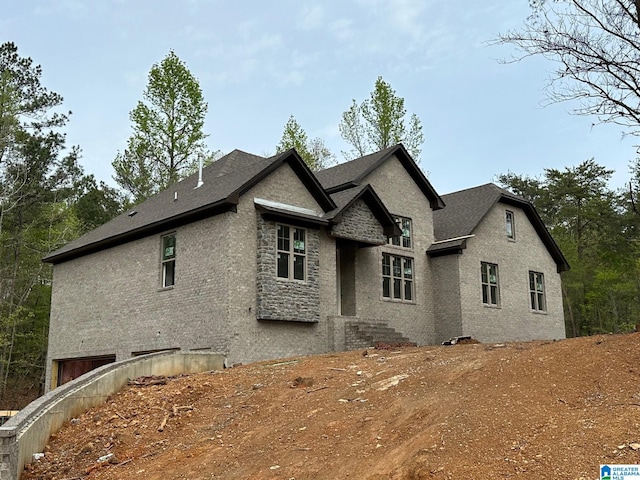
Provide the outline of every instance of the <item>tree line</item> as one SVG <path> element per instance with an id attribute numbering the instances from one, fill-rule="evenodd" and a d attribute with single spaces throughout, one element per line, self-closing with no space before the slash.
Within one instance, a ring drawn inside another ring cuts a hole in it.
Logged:
<path id="1" fill-rule="evenodd" d="M 78 147 L 67 148 L 63 130 L 69 119 L 70 112 L 61 111 L 63 98 L 40 83 L 42 72 L 29 58 L 20 57 L 15 44 L 8 42 L 0 45 L 0 401 L 6 401 L 7 386 L 27 380 L 39 383 L 43 374 L 46 355 L 52 275 L 50 266 L 41 262 L 42 257 L 71 240 L 105 222 L 122 209 L 123 197 L 121 193 L 85 173 L 78 161 L 80 152 Z"/>

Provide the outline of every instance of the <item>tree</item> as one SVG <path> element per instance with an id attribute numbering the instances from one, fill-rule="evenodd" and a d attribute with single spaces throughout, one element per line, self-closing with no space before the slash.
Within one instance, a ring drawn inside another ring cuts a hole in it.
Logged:
<path id="1" fill-rule="evenodd" d="M 522 53 L 507 62 L 517 62 L 529 56 L 541 56 L 556 62 L 557 67 L 551 76 L 546 90 L 548 102 L 578 101 L 573 113 L 595 116 L 598 121 L 619 124 L 629 128 L 631 134 L 640 135 L 640 35 L 639 0 L 530 0 L 532 12 L 521 30 L 511 31 L 498 35 L 492 44 L 512 44 Z"/>
<path id="2" fill-rule="evenodd" d="M 139 101 L 137 105 L 130 113 L 133 131 L 124 152 L 119 152 L 112 164 L 114 168 L 116 182 L 133 197 L 133 202 L 138 203 L 155 193 L 178 181 L 197 163 L 199 154 L 207 157 L 211 156 L 204 143 L 206 136 L 203 131 L 204 120 L 208 108 L 197 80 L 174 52 L 170 52 L 159 64 L 153 64 L 148 77 L 148 83 L 143 95 L 144 101 Z"/>
<path id="3" fill-rule="evenodd" d="M 8 42 L 0 45 L 0 400 L 5 396 L 10 377 L 23 376 L 38 380 L 44 373 L 44 360 L 48 327 L 51 268 L 41 262 L 41 258 L 77 235 L 77 222 L 70 205 L 74 187 L 82 177 L 83 173 L 78 163 L 79 149 L 75 147 L 65 154 L 65 135 L 58 130 L 65 125 L 70 115 L 56 112 L 62 103 L 62 97 L 46 89 L 40 82 L 41 68 L 33 64 L 32 59 L 20 57 L 15 44 Z"/>
<path id="4" fill-rule="evenodd" d="M 393 146 L 398 143 L 402 143 L 415 160 L 419 162 L 421 150 L 424 139 L 420 120 L 415 114 L 411 115 L 407 124 L 405 124 L 406 110 L 404 106 L 404 98 L 397 96 L 395 90 L 379 76 L 369 98 L 358 104 L 354 98 L 349 109 L 344 112 L 339 127 L 342 138 L 352 146 L 352 150 L 343 153 L 346 159 L 351 159 Z"/>
<path id="5" fill-rule="evenodd" d="M 276 148 L 276 152 L 280 153 L 292 148 L 296 150 L 311 170 L 316 171 L 326 168 L 335 163 L 335 157 L 320 138 L 316 138 L 309 140 L 305 131 L 292 115 L 285 125 L 282 137 Z"/>
<path id="6" fill-rule="evenodd" d="M 92 174 L 83 177 L 77 186 L 75 186 L 75 199 L 72 205 L 74 213 L 79 223 L 79 233 L 83 234 L 109 221 L 123 211 L 128 205 L 126 199 L 121 191 L 111 187 L 101 181 L 97 182 Z"/>

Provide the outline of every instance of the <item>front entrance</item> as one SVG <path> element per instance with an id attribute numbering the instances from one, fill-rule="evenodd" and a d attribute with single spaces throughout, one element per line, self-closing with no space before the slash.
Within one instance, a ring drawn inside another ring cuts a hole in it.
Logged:
<path id="1" fill-rule="evenodd" d="M 341 242 L 337 246 L 337 273 L 338 315 L 347 316 L 356 316 L 356 257 L 357 247 L 354 243 L 348 242 Z"/>

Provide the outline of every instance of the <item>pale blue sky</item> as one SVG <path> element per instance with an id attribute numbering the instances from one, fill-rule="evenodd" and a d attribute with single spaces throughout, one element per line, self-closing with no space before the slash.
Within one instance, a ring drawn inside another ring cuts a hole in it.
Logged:
<path id="1" fill-rule="evenodd" d="M 590 158 L 617 171 L 611 186 L 621 187 L 628 178 L 628 164 L 635 156 L 634 142 L 618 126 L 592 126 L 593 119 L 569 115 L 570 104 L 541 107 L 545 80 L 554 65 L 542 59 L 531 59 L 511 66 L 497 63 L 512 52 L 506 47 L 487 47 L 485 42 L 506 29 L 519 27 L 528 13 L 528 0 L 488 0 L 484 2 L 428 0 L 343 0 L 310 2 L 290 0 L 255 1 L 191 0 L 178 1 L 74 0 L 37 1 L 4 0 L 0 17 L 0 42 L 14 41 L 22 56 L 29 56 L 43 68 L 43 85 L 65 97 L 64 107 L 74 113 L 66 130 L 69 144 L 82 147 L 82 165 L 99 179 L 113 184 L 111 163 L 118 150 L 123 150 L 132 128 L 127 114 L 142 97 L 150 68 L 173 49 L 199 80 L 210 109 L 205 124 L 209 148 L 228 152 L 236 148 L 257 154 L 273 153 L 289 115 L 294 115 L 310 137 L 321 137 L 341 161 L 341 150 L 349 149 L 338 133 L 339 119 L 354 97 L 359 103 L 369 95 L 379 74 L 405 99 L 406 109 L 420 117 L 426 139 L 421 162 L 440 195 L 491 181 L 495 175 L 509 171 L 538 175 L 546 168 L 564 168 Z"/>

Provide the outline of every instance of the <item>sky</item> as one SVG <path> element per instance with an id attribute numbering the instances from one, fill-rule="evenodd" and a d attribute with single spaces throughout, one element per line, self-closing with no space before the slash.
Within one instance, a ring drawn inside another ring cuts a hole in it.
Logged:
<path id="1" fill-rule="evenodd" d="M 150 68 L 173 50 L 198 80 L 209 108 L 205 124 L 208 148 L 226 153 L 238 149 L 259 155 L 273 155 L 289 116 L 293 115 L 311 138 L 320 137 L 341 162 L 348 147 L 337 130 L 342 115 L 354 99 L 359 103 L 368 97 L 379 75 L 404 99 L 408 114 L 414 113 L 421 119 L 425 140 L 420 162 L 440 195 L 494 181 L 496 175 L 509 172 L 540 177 L 546 168 L 565 169 L 591 158 L 616 171 L 609 186 L 622 188 L 629 177 L 629 162 L 635 158 L 635 143 L 618 125 L 593 125 L 594 118 L 571 115 L 572 104 L 544 105 L 544 86 L 555 65 L 546 59 L 531 58 L 508 66 L 498 61 L 518 52 L 508 46 L 488 46 L 488 42 L 500 32 L 520 28 L 529 12 L 528 0 L 445 1 L 439 0 L 329 0 L 321 1 L 279 0 L 137 0 L 4 0 L 0 17 L 0 42 L 15 42 L 19 54 L 42 66 L 42 85 L 64 96 L 64 109 L 73 111 L 66 130 L 68 146 L 77 145 L 82 149 L 81 165 L 98 179 L 114 185 L 112 163 L 118 151 L 123 151 L 132 132 L 129 113 L 142 98 Z"/>

